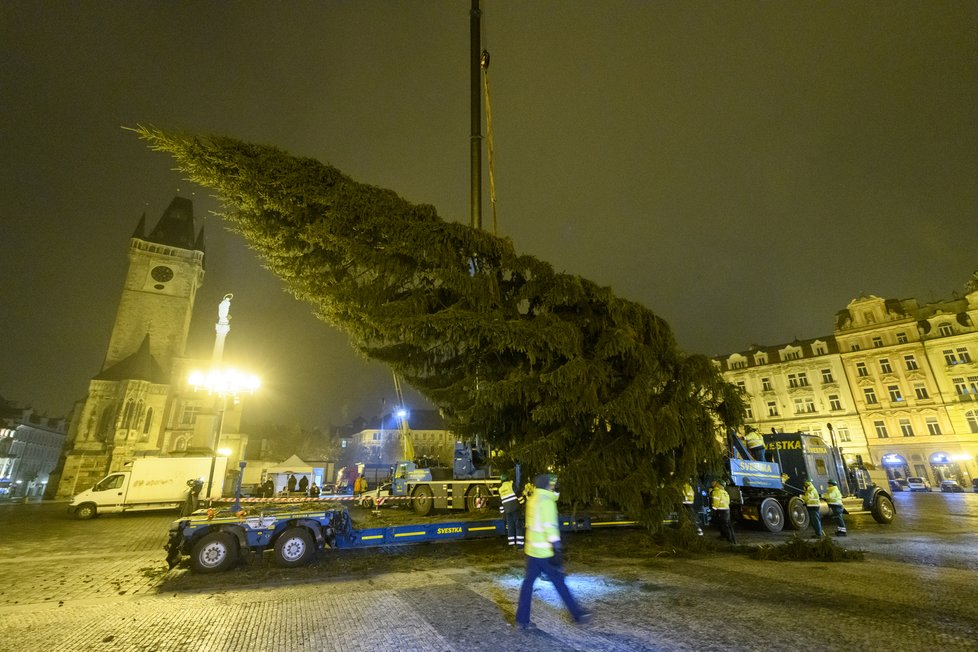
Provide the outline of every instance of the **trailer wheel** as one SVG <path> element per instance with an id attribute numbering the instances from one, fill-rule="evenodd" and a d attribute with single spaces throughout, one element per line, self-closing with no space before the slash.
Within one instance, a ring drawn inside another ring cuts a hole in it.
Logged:
<path id="1" fill-rule="evenodd" d="M 473 513 L 484 513 L 488 511 L 490 498 L 490 494 L 487 488 L 483 485 L 475 485 L 470 488 L 466 497 L 466 507 L 468 512 Z"/>
<path id="2" fill-rule="evenodd" d="M 422 516 L 426 516 L 431 513 L 433 506 L 432 492 L 429 486 L 425 485 L 421 485 L 416 487 L 412 495 L 413 499 L 413 508 L 415 513 Z"/>
<path id="3" fill-rule="evenodd" d="M 237 547 L 235 538 L 227 532 L 211 532 L 202 537 L 193 547 L 191 554 L 191 567 L 194 572 L 203 573 L 209 573 L 227 570 L 237 561 Z"/>
<path id="4" fill-rule="evenodd" d="M 361 501 L 361 506 L 366 509 L 373 509 L 375 505 L 375 500 L 371 497 L 364 497 Z"/>
<path id="5" fill-rule="evenodd" d="M 871 512 L 874 519 L 881 524 L 888 524 L 893 521 L 895 514 L 895 510 L 892 502 L 889 497 L 881 493 L 878 493 L 872 507 Z"/>
<path id="6" fill-rule="evenodd" d="M 306 529 L 298 527 L 293 527 L 284 531 L 275 542 L 274 553 L 277 565 L 284 567 L 296 567 L 306 564 L 312 557 L 314 550 L 312 538 Z"/>
<path id="7" fill-rule="evenodd" d="M 759 514 L 760 520 L 764 527 L 770 532 L 774 533 L 781 532 L 784 527 L 785 516 L 784 511 L 780 503 L 774 498 L 769 497 L 763 500 L 759 507 Z"/>
<path id="8" fill-rule="evenodd" d="M 75 512 L 76 519 L 85 520 L 91 519 L 97 516 L 97 508 L 95 504 L 91 503 L 84 503 L 77 508 Z"/>
<path id="9" fill-rule="evenodd" d="M 804 530 L 809 526 L 810 522 L 808 511 L 804 502 L 799 496 L 793 496 L 788 503 L 788 521 L 791 528 L 795 530 Z"/>

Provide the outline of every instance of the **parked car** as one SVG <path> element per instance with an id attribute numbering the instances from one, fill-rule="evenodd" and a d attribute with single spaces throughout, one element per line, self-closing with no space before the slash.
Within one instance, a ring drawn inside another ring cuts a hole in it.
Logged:
<path id="1" fill-rule="evenodd" d="M 908 477 L 907 482 L 909 486 L 909 490 L 913 492 L 924 491 L 928 492 L 931 491 L 931 486 L 928 480 L 922 477 Z"/>
<path id="2" fill-rule="evenodd" d="M 978 493 L 978 478 L 973 478 L 972 481 L 973 492 Z"/>
<path id="3" fill-rule="evenodd" d="M 943 492 L 955 493 L 964 492 L 964 489 L 957 481 L 949 479 L 941 481 L 940 490 Z"/>
<path id="4" fill-rule="evenodd" d="M 905 479 L 901 478 L 891 479 L 890 478 L 889 483 L 892 492 L 902 492 L 910 490 L 909 485 Z"/>

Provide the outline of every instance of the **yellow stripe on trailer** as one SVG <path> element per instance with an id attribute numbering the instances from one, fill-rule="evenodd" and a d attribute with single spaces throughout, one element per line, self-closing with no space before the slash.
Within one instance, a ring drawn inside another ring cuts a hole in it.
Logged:
<path id="1" fill-rule="evenodd" d="M 610 521 L 608 522 L 592 522 L 590 527 L 613 526 L 636 525 L 640 522 L 636 521 Z"/>
<path id="2" fill-rule="evenodd" d="M 360 538 L 363 540 L 367 540 L 382 539 L 384 535 L 365 535 Z"/>
<path id="3" fill-rule="evenodd" d="M 427 533 L 424 531 L 416 531 L 418 532 L 396 533 L 395 532 L 394 537 L 421 536 Z"/>
<path id="4" fill-rule="evenodd" d="M 471 527 L 467 530 L 471 532 L 478 531 L 495 531 L 497 528 L 494 526 L 485 526 L 483 527 Z"/>

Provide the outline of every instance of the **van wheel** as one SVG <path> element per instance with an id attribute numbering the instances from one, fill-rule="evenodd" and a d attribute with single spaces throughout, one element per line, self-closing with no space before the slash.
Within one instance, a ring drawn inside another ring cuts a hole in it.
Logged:
<path id="1" fill-rule="evenodd" d="M 211 532 L 200 539 L 193 547 L 191 554 L 191 567 L 194 572 L 203 573 L 209 573 L 227 570 L 237 561 L 238 554 L 236 540 L 232 535 L 226 532 Z"/>
<path id="2" fill-rule="evenodd" d="M 800 497 L 794 496 L 788 501 L 788 521 L 791 528 L 795 530 L 804 530 L 809 526 L 810 520 L 806 505 Z"/>
<path id="3" fill-rule="evenodd" d="M 88 520 L 97 516 L 97 508 L 95 504 L 89 503 L 84 503 L 77 508 L 75 512 L 76 518 L 80 520 Z"/>
<path id="4" fill-rule="evenodd" d="M 282 567 L 296 567 L 306 564 L 311 558 L 314 552 L 312 538 L 307 530 L 299 527 L 293 527 L 286 530 L 276 541 L 274 547 L 274 556 L 277 564 Z"/>
<path id="5" fill-rule="evenodd" d="M 780 503 L 775 499 L 770 497 L 763 500 L 759 507 L 759 514 L 760 520 L 763 525 L 769 532 L 775 533 L 783 531 L 785 518 L 784 511 Z"/>
<path id="6" fill-rule="evenodd" d="M 886 496 L 879 492 L 876 497 L 871 512 L 874 519 L 881 524 L 888 524 L 893 521 L 895 514 L 895 510 L 892 501 Z"/>
<path id="7" fill-rule="evenodd" d="M 431 489 L 426 485 L 421 485 L 416 488 L 412 494 L 413 500 L 413 509 L 417 515 L 426 516 L 431 513 L 433 506 L 433 501 Z"/>

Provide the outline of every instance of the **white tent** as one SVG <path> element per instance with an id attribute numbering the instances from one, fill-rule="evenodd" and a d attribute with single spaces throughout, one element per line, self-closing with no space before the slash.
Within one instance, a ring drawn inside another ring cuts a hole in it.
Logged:
<path id="1" fill-rule="evenodd" d="M 322 470 L 315 467 L 304 461 L 296 455 L 293 455 L 279 464 L 266 469 L 266 478 L 271 478 L 274 483 L 276 493 L 287 489 L 287 483 L 290 476 L 295 475 L 297 482 L 305 475 L 310 485 L 314 482 L 321 482 Z"/>

